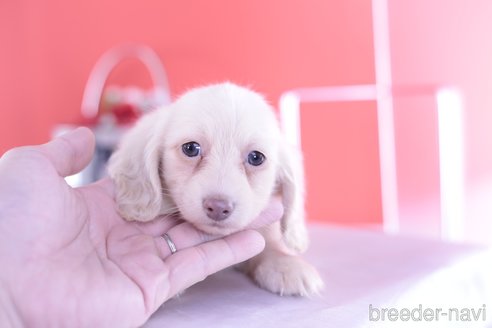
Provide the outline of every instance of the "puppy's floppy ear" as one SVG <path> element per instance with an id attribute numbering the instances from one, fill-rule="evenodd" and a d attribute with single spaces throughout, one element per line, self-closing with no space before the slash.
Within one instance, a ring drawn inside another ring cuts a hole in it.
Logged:
<path id="1" fill-rule="evenodd" d="M 128 220 L 145 221 L 151 220 L 159 214 L 162 204 L 162 189 L 160 176 L 159 172 L 160 168 L 160 159 L 162 155 L 160 136 L 156 128 L 156 123 L 161 121 L 159 115 L 160 109 L 146 115 L 125 135 L 118 149 L 112 156 L 109 161 L 108 171 L 109 175 L 113 180 L 116 188 L 116 202 L 121 216 Z"/>
<path id="2" fill-rule="evenodd" d="M 300 150 L 290 145 L 286 141 L 282 141 L 280 147 L 280 152 L 277 176 L 277 184 L 282 196 L 282 200 L 284 208 L 284 215 L 281 220 L 281 226 L 284 243 L 290 248 L 298 252 L 304 252 L 308 245 L 308 239 L 306 227 L 304 219 L 305 212 L 304 207 L 304 180 L 303 161 L 302 154 Z"/>

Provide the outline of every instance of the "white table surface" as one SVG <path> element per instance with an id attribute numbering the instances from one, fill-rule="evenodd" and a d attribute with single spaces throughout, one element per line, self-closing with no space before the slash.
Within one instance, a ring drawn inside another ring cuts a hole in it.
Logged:
<path id="1" fill-rule="evenodd" d="M 492 327 L 492 259 L 490 250 L 470 245 L 458 245 L 429 240 L 399 236 L 389 236 L 379 232 L 351 229 L 325 225 L 310 225 L 311 246 L 305 257 L 318 268 L 326 284 L 324 292 L 319 296 L 311 298 L 281 297 L 258 288 L 244 275 L 232 269 L 225 270 L 209 277 L 204 281 L 190 288 L 182 295 L 165 303 L 150 319 L 144 327 L 269 327 L 484 327 Z M 421 303 L 423 308 L 441 309 L 447 313 L 451 307 L 461 311 L 485 309 L 485 321 L 482 315 L 478 321 L 458 321 L 442 316 L 430 322 L 422 321 L 374 321 L 369 320 L 369 304 L 374 308 L 416 309 Z"/>

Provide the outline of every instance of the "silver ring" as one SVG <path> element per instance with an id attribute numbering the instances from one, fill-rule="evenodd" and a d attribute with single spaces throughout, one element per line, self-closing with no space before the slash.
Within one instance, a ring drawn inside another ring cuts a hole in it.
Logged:
<path id="1" fill-rule="evenodd" d="M 167 233 L 164 233 L 162 236 L 163 238 L 166 242 L 171 252 L 171 254 L 173 254 L 177 252 L 177 250 L 176 246 Z"/>

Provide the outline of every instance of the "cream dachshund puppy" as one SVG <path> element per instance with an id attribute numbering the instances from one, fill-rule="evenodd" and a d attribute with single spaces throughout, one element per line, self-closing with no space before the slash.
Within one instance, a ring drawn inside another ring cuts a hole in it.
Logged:
<path id="1" fill-rule="evenodd" d="M 267 290 L 284 295 L 311 295 L 319 292 L 323 284 L 316 270 L 298 255 L 307 249 L 308 239 L 304 219 L 303 176 L 302 157 L 299 150 L 289 147 L 282 136 L 274 112 L 262 96 L 248 89 L 229 83 L 224 83 L 194 89 L 186 93 L 170 105 L 145 115 L 126 136 L 110 160 L 108 171 L 116 186 L 116 196 L 119 212 L 126 220 L 148 221 L 165 214 L 178 214 L 185 220 L 204 232 L 217 235 L 225 235 L 244 229 L 265 207 L 274 193 L 280 194 L 285 211 L 280 221 L 260 230 L 266 241 L 265 251 L 242 265 L 242 269 L 251 276 L 258 285 Z"/>

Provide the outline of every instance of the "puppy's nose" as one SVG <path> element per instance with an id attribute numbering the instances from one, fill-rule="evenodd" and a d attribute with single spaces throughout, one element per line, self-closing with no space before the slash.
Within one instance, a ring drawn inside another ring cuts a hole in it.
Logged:
<path id="1" fill-rule="evenodd" d="M 208 217 L 216 221 L 220 221 L 224 220 L 231 215 L 234 209 L 234 204 L 230 201 L 224 199 L 218 198 L 208 198 L 203 201 L 203 207 Z"/>

